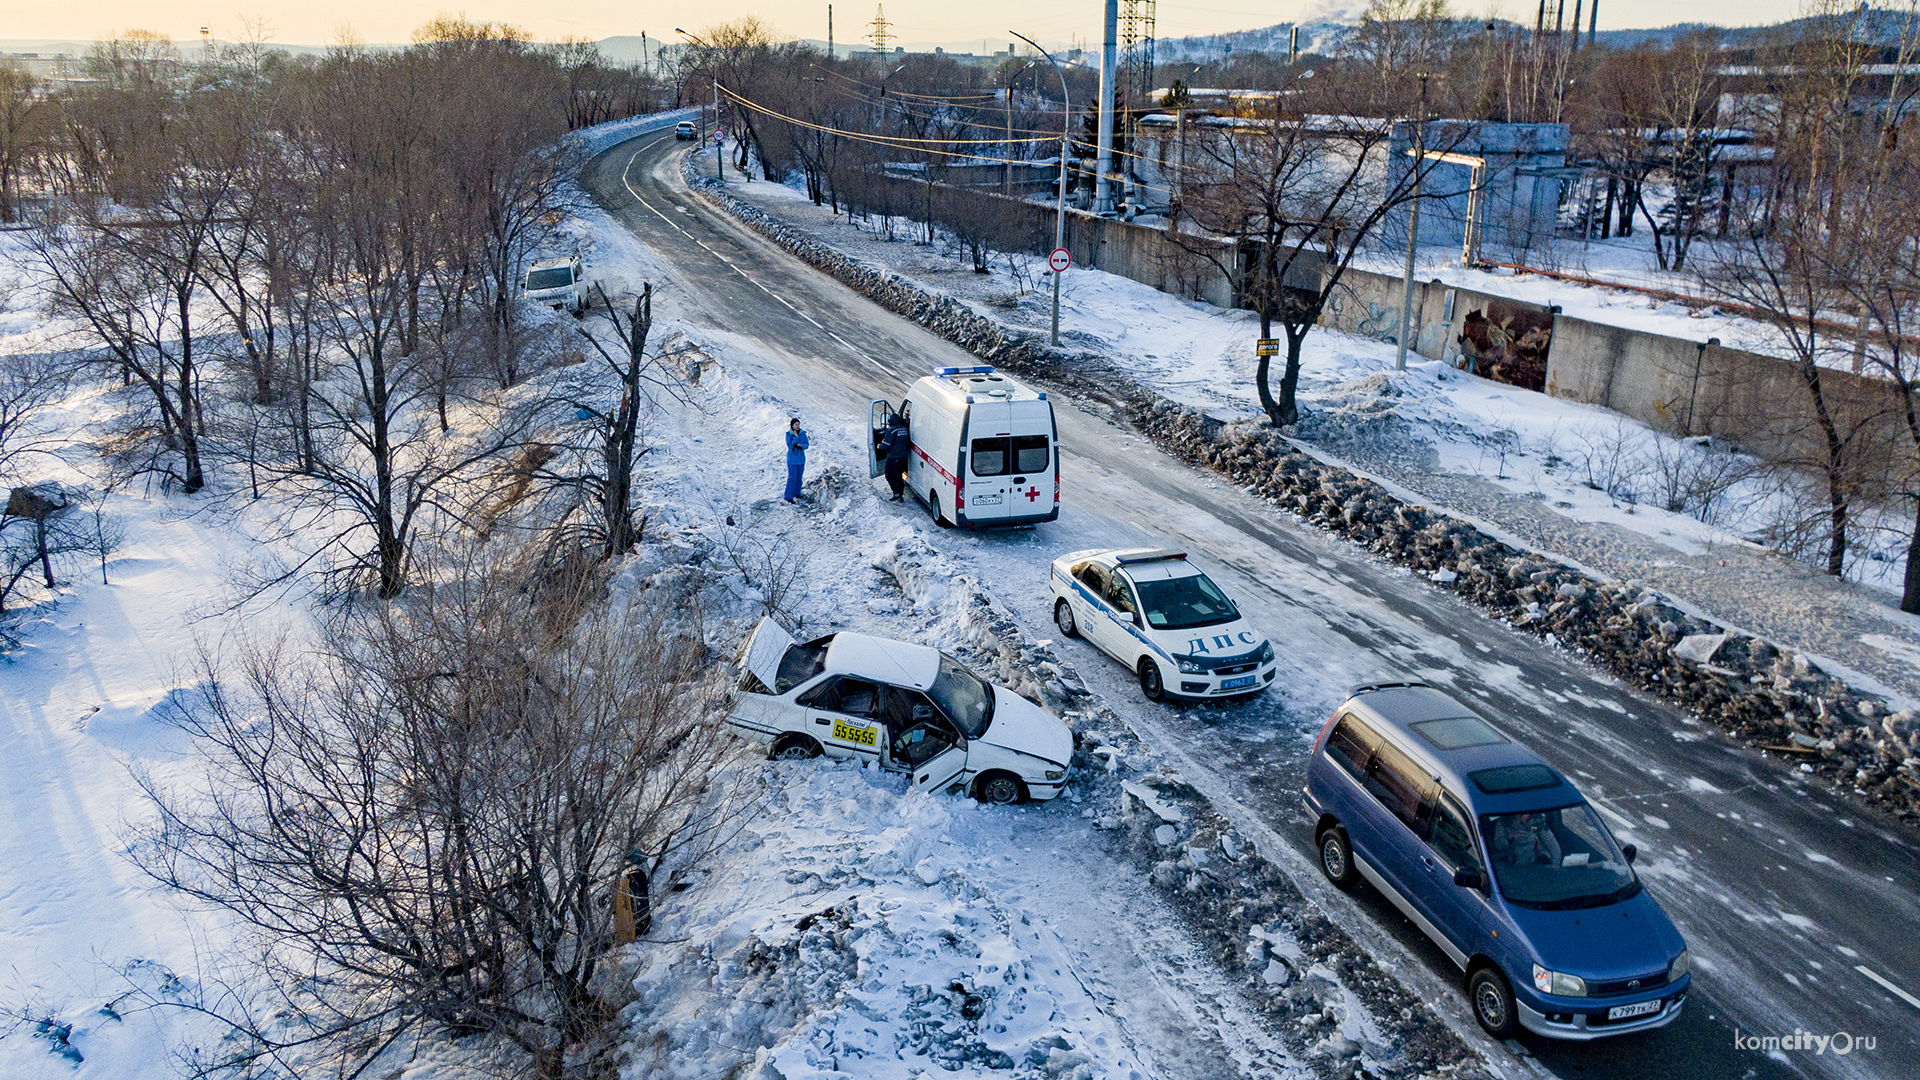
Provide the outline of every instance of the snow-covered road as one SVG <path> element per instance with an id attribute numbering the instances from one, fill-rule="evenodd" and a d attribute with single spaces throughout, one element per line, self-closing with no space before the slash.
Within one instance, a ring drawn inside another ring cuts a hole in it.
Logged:
<path id="1" fill-rule="evenodd" d="M 1302 887 L 1473 1039 L 1448 963 L 1374 896 L 1344 897 L 1320 886 L 1306 868 L 1297 792 L 1304 746 L 1347 684 L 1381 673 L 1414 674 L 1451 687 L 1569 770 L 1643 853 L 1646 878 L 1692 944 L 1702 974 L 1684 1020 L 1655 1036 L 1580 1047 L 1528 1043 L 1538 1060 L 1562 1075 L 1595 1070 L 1647 1076 L 1767 1075 L 1804 1069 L 1821 1075 L 1894 1077 L 1920 1048 L 1920 1013 L 1856 969 L 1859 965 L 1909 989 L 1920 983 L 1920 946 L 1906 930 L 1920 920 L 1920 853 L 1908 835 L 1861 819 L 1810 784 L 1566 655 L 1490 622 L 1439 591 L 1170 460 L 1108 418 L 1097 387 L 1065 387 L 1082 405 L 1060 404 L 1066 506 L 1057 524 L 1007 536 L 932 532 L 908 505 L 893 510 L 992 590 L 1036 637 L 1049 634 L 1044 567 L 1057 551 L 1134 542 L 1183 545 L 1286 647 L 1281 685 L 1264 701 L 1244 710 L 1174 709 L 1141 705 L 1127 675 L 1076 642 L 1063 648 L 1095 687 L 1187 763 L 1187 777 L 1257 836 L 1272 857 L 1293 864 Z M 595 160 L 587 184 L 609 213 L 667 261 L 661 310 L 742 344 L 739 373 L 804 416 L 815 433 L 816 460 L 860 472 L 857 434 L 869 395 L 893 397 L 931 365 L 968 362 L 958 350 L 801 265 L 693 197 L 679 181 L 672 139 L 626 143 Z M 1734 1046 L 1734 1032 L 1795 1030 L 1878 1035 L 1875 1053 L 1780 1062 Z M 1525 1062 L 1478 1041 L 1502 1069 L 1526 1071 Z M 775 436 L 769 431 L 766 482 L 772 490 Z M 632 239 L 606 235 L 609 250 Z"/>

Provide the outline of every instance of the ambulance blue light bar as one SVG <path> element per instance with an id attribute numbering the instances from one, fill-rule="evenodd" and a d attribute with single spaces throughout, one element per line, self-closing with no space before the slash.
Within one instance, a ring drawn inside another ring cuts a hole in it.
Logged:
<path id="1" fill-rule="evenodd" d="M 1157 549 L 1148 551 L 1132 553 L 1116 557 L 1116 564 L 1121 565 L 1129 565 L 1152 562 L 1176 560 L 1187 560 L 1187 553 L 1165 549 Z"/>
<path id="2" fill-rule="evenodd" d="M 934 369 L 933 374 L 938 377 L 948 377 L 960 375 L 990 374 L 996 369 L 992 366 L 982 365 L 980 366 L 958 367 L 939 367 Z"/>

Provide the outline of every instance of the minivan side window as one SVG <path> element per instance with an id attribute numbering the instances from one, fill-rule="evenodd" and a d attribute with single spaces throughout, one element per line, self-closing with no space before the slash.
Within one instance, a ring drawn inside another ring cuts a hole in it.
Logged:
<path id="1" fill-rule="evenodd" d="M 1364 780 L 1367 765 L 1380 739 L 1350 714 L 1342 717 L 1327 740 L 1326 749 L 1328 757 L 1347 771 L 1357 780 Z"/>
<path id="2" fill-rule="evenodd" d="M 1392 813 L 1420 835 L 1424 834 L 1424 805 L 1431 782 L 1413 761 L 1392 745 L 1383 742 L 1376 750 L 1367 770 L 1364 787 Z"/>
<path id="3" fill-rule="evenodd" d="M 1014 459 L 1013 471 L 1021 473 L 1036 473 L 1043 472 L 1048 468 L 1049 460 L 1048 436 L 1043 435 L 1016 436 L 1011 439 Z"/>
<path id="4" fill-rule="evenodd" d="M 1473 837 L 1469 816 L 1461 805 L 1449 794 L 1442 792 L 1437 803 L 1431 807 L 1429 844 L 1454 869 L 1481 869 L 1481 860 Z"/>
<path id="5" fill-rule="evenodd" d="M 972 447 L 972 473 L 978 477 L 986 477 L 1006 475 L 1010 473 L 1011 439 L 1006 437 L 975 438 Z"/>

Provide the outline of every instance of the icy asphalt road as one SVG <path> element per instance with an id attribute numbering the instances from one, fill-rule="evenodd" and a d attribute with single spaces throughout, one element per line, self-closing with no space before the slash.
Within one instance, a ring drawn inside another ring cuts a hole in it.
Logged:
<path id="1" fill-rule="evenodd" d="M 1187 776 L 1249 830 L 1268 830 L 1262 848 L 1289 866 L 1302 887 L 1448 1017 L 1507 1075 L 1698 1077 L 1906 1077 L 1920 1054 L 1920 1009 L 1899 994 L 1920 995 L 1920 852 L 1910 834 L 1858 813 L 1792 773 L 1557 651 L 1485 618 L 1443 592 L 1168 458 L 1103 415 L 1059 400 L 1065 505 L 1060 522 L 1018 534 L 936 533 L 934 542 L 966 562 L 1038 636 L 1053 636 L 1044 581 L 1049 558 L 1072 548 L 1151 542 L 1186 547 L 1281 645 L 1283 676 L 1265 700 L 1239 709 L 1176 709 L 1143 704 L 1128 675 L 1080 642 L 1064 648 L 1092 685 L 1183 762 Z M 1622 836 L 1640 845 L 1642 876 L 1684 933 L 1696 957 L 1694 990 L 1683 1019 L 1662 1032 L 1576 1047 L 1532 1038 L 1492 1047 L 1472 1027 L 1451 964 L 1375 893 L 1337 894 L 1311 870 L 1307 824 L 1298 799 L 1305 748 L 1346 685 L 1383 674 L 1413 674 L 1449 687 L 1574 775 Z M 970 363 L 972 357 L 812 270 L 689 194 L 679 178 L 675 139 L 652 134 L 603 152 L 585 170 L 589 192 L 674 268 L 659 302 L 677 317 L 750 338 L 780 366 L 739 372 L 815 415 L 856 423 L 870 395 L 894 398 L 933 365 Z M 1795 1033 L 1875 1037 L 1873 1051 L 1766 1054 L 1736 1047 L 1734 1035 Z"/>

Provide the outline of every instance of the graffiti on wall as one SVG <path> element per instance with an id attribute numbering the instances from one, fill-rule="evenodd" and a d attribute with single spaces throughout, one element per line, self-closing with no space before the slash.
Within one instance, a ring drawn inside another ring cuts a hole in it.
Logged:
<path id="1" fill-rule="evenodd" d="M 1548 356 L 1552 338 L 1553 318 L 1552 312 L 1525 308 L 1499 301 L 1491 301 L 1484 308 L 1468 311 L 1458 337 L 1462 367 L 1476 374 L 1530 390 L 1544 391 Z"/>
<path id="2" fill-rule="evenodd" d="M 1397 344 L 1402 322 L 1399 307 L 1384 307 L 1376 302 L 1367 302 L 1367 315 L 1359 321 L 1356 327 L 1357 334 L 1390 343 Z"/>

